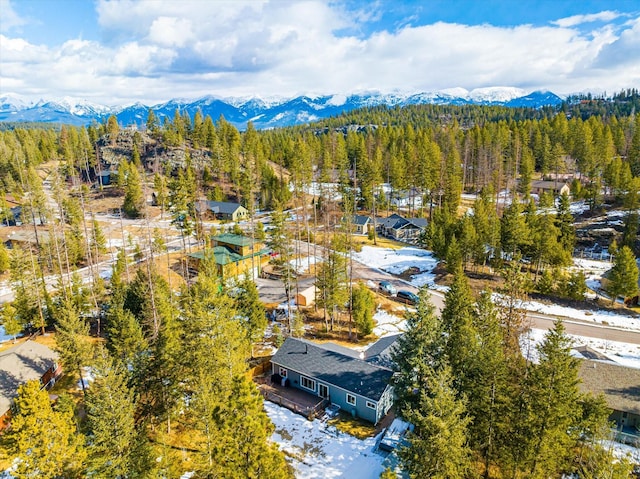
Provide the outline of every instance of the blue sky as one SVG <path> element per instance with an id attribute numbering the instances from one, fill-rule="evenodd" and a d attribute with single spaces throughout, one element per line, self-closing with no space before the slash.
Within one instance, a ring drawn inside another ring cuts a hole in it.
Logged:
<path id="1" fill-rule="evenodd" d="M 640 87 L 640 3 L 636 0 L 424 0 L 334 1 L 294 0 L 0 0 L 0 95 L 17 94 L 31 99 L 70 97 L 113 106 L 140 101 L 149 105 L 177 97 L 192 98 L 203 96 L 294 96 L 300 94 L 345 94 L 364 91 L 403 92 L 473 89 L 501 86 L 515 87 L 525 92 L 548 89 L 559 94 L 588 91 L 613 93 L 623 88 Z"/>

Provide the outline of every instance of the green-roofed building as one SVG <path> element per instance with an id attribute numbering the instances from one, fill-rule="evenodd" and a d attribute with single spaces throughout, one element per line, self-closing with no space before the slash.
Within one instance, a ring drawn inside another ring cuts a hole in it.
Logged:
<path id="1" fill-rule="evenodd" d="M 205 257 L 212 258 L 215 262 L 218 275 L 223 278 L 235 277 L 253 268 L 257 268 L 259 273 L 262 267 L 262 263 L 267 261 L 267 256 L 268 250 L 264 248 L 263 244 L 248 237 L 241 235 L 227 233 L 218 235 L 211 236 L 211 247 L 199 252 L 188 255 L 195 260 L 197 269 L 200 261 Z"/>

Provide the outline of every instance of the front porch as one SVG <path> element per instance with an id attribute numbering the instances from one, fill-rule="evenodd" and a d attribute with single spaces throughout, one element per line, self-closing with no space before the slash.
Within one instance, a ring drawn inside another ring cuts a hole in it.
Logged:
<path id="1" fill-rule="evenodd" d="M 306 417 L 311 420 L 318 417 L 322 416 L 325 407 L 329 404 L 328 400 L 316 396 L 293 387 L 285 387 L 272 382 L 269 377 L 257 377 L 253 379 L 257 384 L 260 391 L 265 399 Z"/>

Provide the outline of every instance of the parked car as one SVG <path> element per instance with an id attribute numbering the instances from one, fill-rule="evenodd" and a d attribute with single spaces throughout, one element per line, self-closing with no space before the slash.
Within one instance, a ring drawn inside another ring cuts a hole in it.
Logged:
<path id="1" fill-rule="evenodd" d="M 395 296 L 397 292 L 396 288 L 388 281 L 381 281 L 378 286 L 379 291 L 383 294 L 391 296 Z"/>
<path id="2" fill-rule="evenodd" d="M 399 300 L 399 301 L 414 305 L 418 303 L 419 298 L 418 297 L 415 293 L 405 290 L 400 290 L 397 292 L 396 299 Z"/>

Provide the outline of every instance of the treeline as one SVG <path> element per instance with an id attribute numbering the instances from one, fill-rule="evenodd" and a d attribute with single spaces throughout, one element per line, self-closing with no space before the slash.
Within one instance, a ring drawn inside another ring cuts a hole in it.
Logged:
<path id="1" fill-rule="evenodd" d="M 394 381 L 398 412 L 416 427 L 408 438 L 408 446 L 400 449 L 401 466 L 412 477 L 455 479 L 478 477 L 544 478 L 553 477 L 603 477 L 627 479 L 632 465 L 625 459 L 616 460 L 603 441 L 610 438 L 609 411 L 603 398 L 581 393 L 578 387 L 579 360 L 571 355 L 571 342 L 560 321 L 534 350 L 521 350 L 520 338 L 524 328 L 524 315 L 516 303 L 522 299 L 522 275 L 517 268 L 509 267 L 504 271 L 505 287 L 495 305 L 488 290 L 475 298 L 461 269 L 456 272 L 452 286 L 445 296 L 445 306 L 440 317 L 435 314 L 426 290 L 422 290 L 417 310 L 408 320 L 407 332 L 398 341 L 399 345 L 392 355 L 398 369 Z M 388 471 L 386 477 L 395 476 Z"/>
<path id="2" fill-rule="evenodd" d="M 462 268 L 477 272 L 487 266 L 500 269 L 506 262 L 517 262 L 530 272 L 527 290 L 545 295 L 556 296 L 583 301 L 588 290 L 583 272 L 567 272 L 563 269 L 572 264 L 575 240 L 574 218 L 570 210 L 570 201 L 568 195 L 562 195 L 555 203 L 551 197 L 548 203 L 542 202 L 539 206 L 531 199 L 525 204 L 513 200 L 504 206 L 502 217 L 498 216 L 493 195 L 483 190 L 473 204 L 472 211 L 460 216 L 453 215 L 445 209 L 435 211 L 430 222 L 420 240 L 422 245 L 433 251 L 438 258 L 444 261 L 450 273 Z M 615 272 L 618 268 L 630 273 L 610 276 L 607 288 L 615 299 L 619 295 L 630 298 L 637 293 L 638 272 L 635 262 L 635 253 L 638 249 L 640 194 L 638 187 L 640 183 L 636 179 L 624 196 L 623 233 L 607 247 L 613 258 Z"/>
<path id="3" fill-rule="evenodd" d="M 359 189 L 359 206 L 371 210 L 374 194 L 379 196 L 379 184 L 388 183 L 396 194 L 414 188 L 425 204 L 447 207 L 456 214 L 460 191 L 477 192 L 489 186 L 496 196 L 502 190 L 516 191 L 524 198 L 531 192 L 531 180 L 542 175 L 576 174 L 575 190 L 596 210 L 603 202 L 603 190 L 609 197 L 620 199 L 640 172 L 640 116 L 591 116 L 585 120 L 564 114 L 527 110 L 534 118 L 517 118 L 517 109 L 502 109 L 498 107 L 416 105 L 402 108 L 364 109 L 312 126 L 258 132 L 250 125 L 243 134 L 222 118 L 216 123 L 197 113 L 193 119 L 177 110 L 171 123 L 167 118 L 161 126 L 150 110 L 146 130 L 162 148 L 179 147 L 187 149 L 187 164 L 194 168 L 194 179 L 203 195 L 233 198 L 249 206 L 270 207 L 274 201 L 285 203 L 290 200 L 289 179 L 306 186 L 313 180 L 354 182 Z M 115 145 L 120 130 L 114 116 L 106 124 L 77 129 L 5 131 L 0 138 L 0 170 L 4 192 L 19 191 L 24 183 L 20 172 L 38 165 L 44 159 L 58 158 L 66 162 L 70 174 L 98 168 L 95 144 L 104 132 Z M 151 157 L 157 153 L 157 148 L 140 157 L 144 167 L 158 169 Z M 176 175 L 176 165 L 164 165 L 161 172 L 168 176 Z M 285 178 L 277 166 L 285 167 L 292 178 Z M 341 129 L 347 125 L 365 125 L 360 129 Z M 135 155 L 132 149 L 129 153 L 132 162 Z M 422 208 L 415 214 L 428 214 Z"/>
<path id="4" fill-rule="evenodd" d="M 573 116 L 581 117 L 584 120 L 592 116 L 599 116 L 603 117 L 612 116 L 627 116 L 632 115 L 640 110 L 640 93 L 636 88 L 623 90 L 609 98 L 605 95 L 595 96 L 591 94 L 585 94 L 569 96 L 566 100 L 560 107 L 560 110 Z"/>

